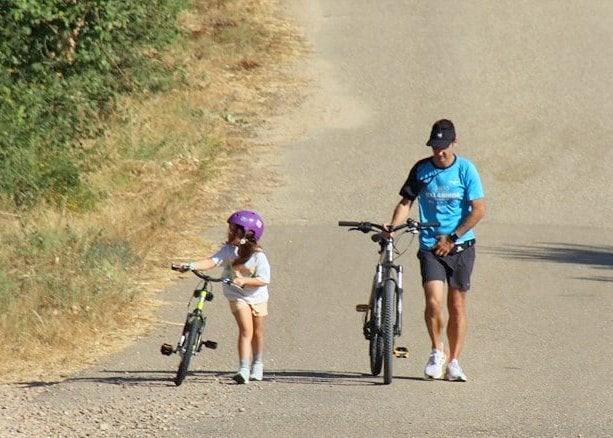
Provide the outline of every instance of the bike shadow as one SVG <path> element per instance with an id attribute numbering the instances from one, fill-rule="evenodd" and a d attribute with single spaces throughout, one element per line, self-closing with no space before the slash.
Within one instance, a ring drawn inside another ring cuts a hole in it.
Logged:
<path id="1" fill-rule="evenodd" d="M 263 382 L 267 380 L 275 383 L 294 384 L 317 385 L 330 385 L 357 386 L 372 385 L 378 383 L 364 378 L 367 377 L 372 377 L 371 375 L 355 372 L 324 371 L 320 370 L 270 370 L 265 374 Z"/>
<path id="2" fill-rule="evenodd" d="M 375 376 L 369 373 L 353 372 L 319 371 L 306 370 L 285 370 L 281 371 L 271 371 L 266 375 L 264 380 L 270 380 L 278 383 L 301 384 L 343 386 L 390 386 L 383 384 L 383 375 Z M 394 376 L 392 380 L 403 380 L 426 381 L 423 377 L 403 376 Z"/>
<path id="3" fill-rule="evenodd" d="M 48 387 L 63 384 L 72 383 L 76 384 L 83 383 L 91 383 L 124 386 L 136 386 L 140 385 L 157 386 L 176 386 L 174 382 L 176 374 L 176 370 L 103 370 L 87 375 L 73 376 L 62 380 L 51 382 L 40 381 L 20 382 L 14 384 L 17 386 L 29 388 L 42 387 Z M 197 378 L 201 381 L 208 380 L 212 382 L 227 378 L 230 379 L 233 374 L 227 371 L 196 371 L 188 373 L 187 379 Z"/>
<path id="4" fill-rule="evenodd" d="M 16 383 L 15 385 L 28 388 L 43 387 L 50 387 L 61 384 L 72 384 L 91 383 L 105 385 L 128 386 L 146 386 L 175 387 L 174 379 L 177 371 L 171 370 L 122 370 L 102 370 L 92 374 L 75 376 L 54 382 L 33 381 Z M 369 373 L 311 370 L 270 370 L 265 373 L 263 380 L 256 383 L 263 383 L 338 386 L 384 386 L 382 376 L 373 376 Z M 237 385 L 232 379 L 234 372 L 225 370 L 202 370 L 189 371 L 185 382 L 225 384 L 230 385 Z M 425 381 L 420 377 L 394 376 L 394 380 L 406 380 Z"/>

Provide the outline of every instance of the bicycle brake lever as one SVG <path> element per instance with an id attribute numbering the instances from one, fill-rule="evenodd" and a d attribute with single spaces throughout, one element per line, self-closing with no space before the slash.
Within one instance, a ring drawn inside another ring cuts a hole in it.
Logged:
<path id="1" fill-rule="evenodd" d="M 373 231 L 372 225 L 368 223 L 366 224 L 362 224 L 359 226 L 354 229 L 361 231 L 365 234 L 366 234 L 372 231 Z"/>
<path id="2" fill-rule="evenodd" d="M 371 240 L 376 243 L 380 243 L 383 239 L 383 237 L 380 232 L 375 234 L 371 235 Z"/>

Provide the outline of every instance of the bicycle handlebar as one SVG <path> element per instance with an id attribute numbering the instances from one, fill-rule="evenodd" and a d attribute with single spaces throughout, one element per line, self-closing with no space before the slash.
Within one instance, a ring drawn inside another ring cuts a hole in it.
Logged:
<path id="1" fill-rule="evenodd" d="M 390 232 L 394 232 L 408 227 L 408 232 L 417 232 L 425 228 L 432 228 L 440 226 L 440 222 L 430 222 L 420 223 L 413 219 L 409 218 L 404 224 L 397 225 L 390 228 L 383 224 L 378 224 L 364 221 L 360 222 L 352 221 L 339 221 L 337 226 L 344 227 L 353 227 L 349 230 L 358 230 L 364 233 L 377 231 Z"/>
<path id="2" fill-rule="evenodd" d="M 190 270 L 193 274 L 197 276 L 203 280 L 211 282 L 221 282 L 228 285 L 232 285 L 232 280 L 228 278 L 220 278 L 212 277 L 203 273 L 202 271 L 194 270 Z M 171 269 L 177 271 L 182 271 L 182 264 L 172 263 Z M 238 287 L 240 286 L 235 286 Z"/>

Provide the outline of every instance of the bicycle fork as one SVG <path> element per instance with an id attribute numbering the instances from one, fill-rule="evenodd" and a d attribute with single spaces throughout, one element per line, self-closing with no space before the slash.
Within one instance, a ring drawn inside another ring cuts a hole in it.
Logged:
<path id="1" fill-rule="evenodd" d="M 402 319 L 403 297 L 403 266 L 393 266 L 397 273 L 396 280 L 396 315 L 394 327 L 394 332 L 395 336 L 400 336 L 402 333 Z"/>
<path id="2" fill-rule="evenodd" d="M 218 344 L 214 341 L 209 340 L 205 341 L 200 340 L 207 322 L 207 317 L 201 314 L 190 313 L 186 321 L 180 338 L 175 348 L 171 345 L 167 343 L 164 343 L 161 348 L 161 353 L 164 355 L 169 355 L 177 353 L 182 357 L 186 352 L 186 340 L 191 327 L 191 325 L 196 318 L 200 318 L 202 321 L 198 334 L 197 342 L 194 345 L 194 351 L 192 352 L 193 356 L 202 351 L 203 346 L 210 349 L 216 349 Z"/>
<path id="3" fill-rule="evenodd" d="M 392 280 L 395 284 L 394 292 L 395 300 L 395 317 L 393 327 L 393 333 L 394 337 L 399 337 L 402 333 L 403 294 L 403 265 L 392 265 L 388 267 L 387 275 L 383 275 L 384 267 L 380 265 L 381 267 L 377 269 L 377 273 L 380 286 L 380 290 L 382 290 L 383 284 L 383 278 Z M 395 346 L 393 352 L 396 357 L 401 358 L 407 358 L 409 353 L 407 347 Z M 379 319 L 376 326 L 380 327 L 381 322 Z M 380 307 L 381 300 L 379 298 L 378 302 Z M 392 270 L 395 271 L 395 275 L 392 275 Z M 381 315 L 380 311 L 376 314 Z"/>
<path id="4" fill-rule="evenodd" d="M 194 314 L 190 322 L 186 322 L 183 334 L 180 340 L 177 348 L 177 352 L 181 355 L 185 354 L 186 350 L 186 338 L 194 319 L 199 318 L 202 322 L 199 329 L 196 342 L 194 344 L 194 350 L 192 353 L 194 356 L 201 352 L 203 347 L 211 349 L 216 349 L 218 344 L 214 341 L 209 340 L 205 341 L 202 341 L 202 335 L 206 326 L 207 317 L 200 313 L 201 314 Z"/>
<path id="5" fill-rule="evenodd" d="M 393 265 L 388 268 L 389 270 L 386 278 L 395 282 L 395 318 L 393 328 L 394 336 L 400 336 L 402 333 L 402 320 L 403 298 L 403 266 L 399 265 Z M 390 275 L 393 269 L 397 275 Z M 381 276 L 380 284 L 383 288 L 383 281 Z"/>
<path id="6" fill-rule="evenodd" d="M 401 336 L 402 332 L 402 323 L 403 301 L 403 266 L 393 266 L 397 273 L 396 280 L 396 317 L 394 327 L 394 336 Z M 399 358 L 407 358 L 409 355 L 409 350 L 405 347 L 398 346 L 394 348 L 394 355 Z"/>

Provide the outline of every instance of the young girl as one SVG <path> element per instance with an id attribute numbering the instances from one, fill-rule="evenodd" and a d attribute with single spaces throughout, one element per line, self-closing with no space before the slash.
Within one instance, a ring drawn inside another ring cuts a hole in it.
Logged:
<path id="1" fill-rule="evenodd" d="M 232 285 L 224 285 L 224 294 L 228 300 L 239 329 L 238 342 L 239 369 L 233 378 L 239 384 L 248 383 L 249 379 L 254 380 L 263 380 L 264 319 L 267 314 L 268 286 L 270 279 L 270 266 L 267 258 L 258 243 L 263 233 L 264 225 L 261 217 L 253 211 L 241 210 L 232 214 L 227 221 L 229 225 L 227 242 L 211 257 L 201 260 L 182 264 L 182 271 L 197 270 L 205 271 L 218 266 L 223 266 L 224 270 L 223 276 L 232 279 Z"/>

